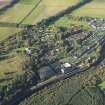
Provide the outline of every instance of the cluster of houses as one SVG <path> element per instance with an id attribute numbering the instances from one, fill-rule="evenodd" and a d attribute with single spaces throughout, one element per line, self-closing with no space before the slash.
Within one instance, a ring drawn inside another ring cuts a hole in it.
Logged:
<path id="1" fill-rule="evenodd" d="M 98 25 L 98 24 L 103 23 L 104 24 L 105 23 L 105 19 L 95 19 L 91 21 L 90 20 L 89 25 L 91 25 L 91 27 L 97 30 L 103 30 L 104 31 L 105 30 L 105 26 Z"/>

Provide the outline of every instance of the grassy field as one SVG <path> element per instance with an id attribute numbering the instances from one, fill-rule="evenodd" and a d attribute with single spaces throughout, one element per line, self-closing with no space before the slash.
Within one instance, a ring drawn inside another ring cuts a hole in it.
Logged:
<path id="1" fill-rule="evenodd" d="M 86 29 L 91 29 L 91 27 L 85 22 L 83 22 L 75 20 L 69 19 L 65 14 L 65 16 L 56 21 L 54 25 L 59 26 L 68 27 L 69 28 L 76 27 L 80 27 L 81 26 Z"/>
<path id="2" fill-rule="evenodd" d="M 82 7 L 77 10 L 76 10 L 71 14 L 74 16 L 87 16 L 92 17 L 105 18 L 105 0 L 93 0 L 93 1 L 86 5 Z"/>
<path id="3" fill-rule="evenodd" d="M 14 55 L 10 54 L 11 55 L 0 55 L 0 83 L 1 85 L 7 83 L 9 83 L 9 81 L 15 79 L 17 75 L 21 75 L 22 73 L 22 63 L 24 59 L 24 57 L 18 55 Z"/>

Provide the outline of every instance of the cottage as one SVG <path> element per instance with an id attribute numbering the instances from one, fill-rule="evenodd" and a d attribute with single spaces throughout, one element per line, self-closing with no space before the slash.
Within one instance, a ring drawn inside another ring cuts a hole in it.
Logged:
<path id="1" fill-rule="evenodd" d="M 72 67 L 71 64 L 67 63 L 65 63 L 61 65 L 61 72 L 64 74 L 69 72 Z"/>

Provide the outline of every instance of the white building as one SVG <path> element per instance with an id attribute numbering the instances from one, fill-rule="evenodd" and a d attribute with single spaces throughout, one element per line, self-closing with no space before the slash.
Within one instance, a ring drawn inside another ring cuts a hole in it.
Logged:
<path id="1" fill-rule="evenodd" d="M 68 63 L 65 63 L 61 65 L 61 72 L 64 74 L 69 72 L 69 70 L 72 66 L 72 65 Z"/>

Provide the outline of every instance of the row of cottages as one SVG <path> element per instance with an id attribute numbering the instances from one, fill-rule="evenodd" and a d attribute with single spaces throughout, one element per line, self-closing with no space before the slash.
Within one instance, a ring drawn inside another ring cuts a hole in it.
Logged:
<path id="1" fill-rule="evenodd" d="M 91 27 L 97 30 L 103 30 L 104 31 L 105 30 L 105 26 L 96 26 L 101 23 L 105 23 L 105 19 L 95 19 L 93 20 L 90 22 L 89 21 L 89 25 L 91 25 Z"/>
<path id="2" fill-rule="evenodd" d="M 51 66 L 47 66 L 42 68 L 38 70 L 38 73 L 40 81 L 43 81 L 48 79 L 54 76 L 63 75 L 69 75 L 70 73 L 70 75 L 78 73 L 80 70 L 80 68 L 72 65 L 68 63 L 63 63 L 65 64 L 56 63 L 58 64 L 52 64 Z"/>

